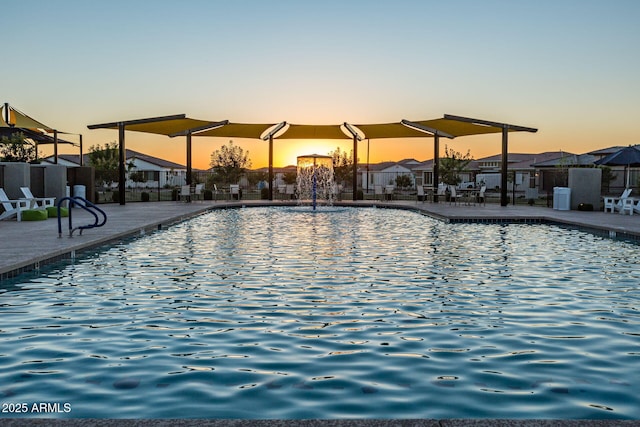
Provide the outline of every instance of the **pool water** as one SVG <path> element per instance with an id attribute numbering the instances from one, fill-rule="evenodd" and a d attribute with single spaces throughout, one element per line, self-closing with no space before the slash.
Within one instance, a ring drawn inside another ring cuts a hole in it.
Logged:
<path id="1" fill-rule="evenodd" d="M 539 418 L 640 418 L 640 252 L 636 245 L 550 225 L 446 224 L 412 212 L 387 209 L 326 208 L 313 212 L 305 208 L 252 208 L 211 212 L 164 230 L 119 245 L 0 286 L 0 417 L 19 416 L 123 418 Z M 45 402 L 49 411 L 35 412 L 32 405 Z"/>

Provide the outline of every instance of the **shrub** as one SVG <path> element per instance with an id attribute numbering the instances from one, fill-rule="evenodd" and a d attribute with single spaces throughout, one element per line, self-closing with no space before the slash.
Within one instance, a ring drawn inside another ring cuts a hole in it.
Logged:
<path id="1" fill-rule="evenodd" d="M 205 189 L 203 192 L 203 196 L 204 200 L 213 200 L 213 191 L 211 190 Z"/>
<path id="2" fill-rule="evenodd" d="M 267 188 L 262 188 L 260 191 L 262 201 L 263 200 L 267 200 L 269 197 L 269 189 Z"/>
<path id="3" fill-rule="evenodd" d="M 147 192 L 142 192 L 141 195 L 141 201 L 144 202 L 149 202 L 150 200 L 150 194 Z"/>
<path id="4" fill-rule="evenodd" d="M 115 202 L 119 202 L 119 190 L 114 190 L 112 193 L 112 201 Z"/>

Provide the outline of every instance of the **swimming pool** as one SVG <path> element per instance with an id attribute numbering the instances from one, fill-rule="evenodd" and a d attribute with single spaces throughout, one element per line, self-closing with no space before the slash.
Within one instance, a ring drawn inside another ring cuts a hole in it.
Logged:
<path id="1" fill-rule="evenodd" d="M 0 417 L 16 416 L 134 418 L 640 418 L 640 291 L 639 246 L 550 225 L 446 224 L 412 212 L 387 209 L 326 208 L 313 212 L 305 208 L 251 208 L 217 211 L 76 260 L 6 284 L 0 290 Z"/>

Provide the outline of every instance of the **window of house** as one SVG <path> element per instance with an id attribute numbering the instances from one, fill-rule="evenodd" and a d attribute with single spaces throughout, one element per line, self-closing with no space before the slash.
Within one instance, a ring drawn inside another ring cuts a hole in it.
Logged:
<path id="1" fill-rule="evenodd" d="M 433 186 L 433 172 L 425 172 L 427 171 L 423 172 L 423 185 Z"/>

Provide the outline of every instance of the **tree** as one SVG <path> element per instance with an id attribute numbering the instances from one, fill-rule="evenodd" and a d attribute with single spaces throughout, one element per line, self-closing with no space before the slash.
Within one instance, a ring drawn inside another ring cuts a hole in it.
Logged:
<path id="1" fill-rule="evenodd" d="M 405 174 L 400 175 L 396 176 L 395 182 L 397 187 L 401 189 L 403 189 L 408 188 L 412 186 L 412 181 L 410 176 Z"/>
<path id="2" fill-rule="evenodd" d="M 268 182 L 268 173 L 266 172 L 254 172 L 250 174 L 249 173 L 247 178 L 249 183 L 252 187 L 257 185 L 261 182 Z"/>
<path id="3" fill-rule="evenodd" d="M 102 182 L 102 185 L 109 186 L 114 182 L 118 182 L 119 176 L 119 146 L 115 141 L 110 143 L 106 143 L 104 147 L 99 144 L 95 146 L 91 146 L 88 154 L 90 166 L 94 166 L 96 182 Z M 132 162 L 125 165 L 126 171 L 129 172 L 134 166 Z"/>
<path id="4" fill-rule="evenodd" d="M 220 149 L 213 152 L 211 156 L 210 166 L 216 175 L 217 180 L 227 183 L 237 183 L 242 175 L 251 165 L 248 151 L 245 152 L 242 148 L 233 144 L 232 140 L 227 145 L 223 145 Z"/>
<path id="5" fill-rule="evenodd" d="M 144 172 L 140 171 L 134 171 L 129 174 L 129 179 L 135 183 L 138 184 L 143 183 L 147 181 Z"/>
<path id="6" fill-rule="evenodd" d="M 3 136 L 0 140 L 0 161 L 9 162 L 20 162 L 31 163 L 36 161 L 38 157 L 36 145 L 25 140 L 25 135 L 21 132 L 16 132 L 9 137 Z"/>
<path id="7" fill-rule="evenodd" d="M 328 155 L 332 157 L 332 161 L 333 165 L 335 181 L 341 184 L 343 184 L 349 181 L 353 174 L 353 150 L 349 154 L 345 151 L 341 151 L 338 146 L 334 151 L 328 153 Z"/>
<path id="8" fill-rule="evenodd" d="M 465 155 L 445 146 L 445 157 L 441 159 L 439 167 L 440 179 L 443 183 L 450 185 L 458 185 L 461 181 L 460 173 L 466 169 L 466 168 L 472 160 L 469 149 Z"/>
<path id="9" fill-rule="evenodd" d="M 611 182 L 615 179 L 615 175 L 612 170 L 609 166 L 598 166 L 602 169 L 601 180 L 602 190 L 604 194 L 608 194 L 610 190 L 610 186 Z"/>
<path id="10" fill-rule="evenodd" d="M 297 180 L 297 172 L 295 171 L 288 171 L 284 173 L 282 178 L 285 183 L 286 184 L 290 185 L 292 184 L 296 184 Z"/>

